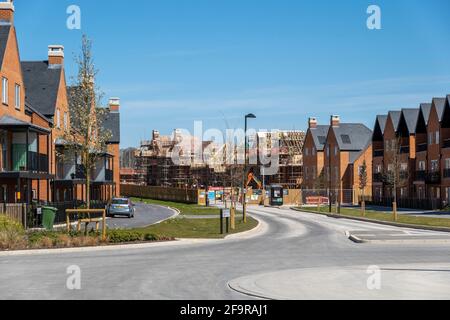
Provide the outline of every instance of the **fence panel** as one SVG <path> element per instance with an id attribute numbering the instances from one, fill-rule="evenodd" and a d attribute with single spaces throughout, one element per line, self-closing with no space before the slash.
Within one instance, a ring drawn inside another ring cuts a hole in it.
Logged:
<path id="1" fill-rule="evenodd" d="M 27 209 L 27 206 L 22 204 L 6 204 L 2 203 L 1 205 L 0 203 L 0 214 L 6 215 L 8 218 L 18 222 L 22 224 L 26 227 L 25 220 L 25 213 Z"/>
<path id="2" fill-rule="evenodd" d="M 198 191 L 193 189 L 166 188 L 162 187 L 143 186 L 131 185 L 121 185 L 121 192 L 123 196 L 131 197 L 144 198 L 155 199 L 153 200 L 170 201 L 188 203 L 198 203 Z"/>

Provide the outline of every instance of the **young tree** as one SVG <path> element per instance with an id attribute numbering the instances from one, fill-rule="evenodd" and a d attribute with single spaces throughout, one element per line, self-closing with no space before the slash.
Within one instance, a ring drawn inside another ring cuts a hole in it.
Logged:
<path id="1" fill-rule="evenodd" d="M 92 42 L 85 36 L 83 36 L 80 56 L 76 60 L 78 67 L 78 73 L 73 85 L 69 91 L 69 105 L 71 117 L 71 124 L 70 129 L 65 132 L 64 137 L 69 154 L 75 155 L 80 158 L 86 179 L 86 193 L 87 207 L 89 210 L 91 203 L 91 176 L 92 172 L 96 167 L 98 161 L 104 154 L 107 150 L 107 143 L 111 137 L 111 132 L 102 126 L 107 115 L 107 109 L 100 107 L 101 95 L 98 88 L 95 85 L 95 80 L 97 73 L 94 63 L 92 52 Z"/>
<path id="2" fill-rule="evenodd" d="M 396 222 L 398 218 L 397 213 L 398 200 L 397 193 L 398 189 L 407 186 L 408 180 L 408 174 L 407 170 L 404 170 L 403 165 L 404 165 L 401 158 L 402 153 L 402 149 L 401 145 L 402 137 L 400 136 L 395 139 L 391 140 L 386 146 L 386 160 L 387 170 L 385 171 L 384 178 L 385 183 L 392 188 L 393 192 L 393 207 L 394 219 Z"/>
<path id="3" fill-rule="evenodd" d="M 365 159 L 359 171 L 359 186 L 361 193 L 362 199 L 361 203 L 362 215 L 365 216 L 365 190 L 367 186 L 368 183 L 367 166 Z"/>

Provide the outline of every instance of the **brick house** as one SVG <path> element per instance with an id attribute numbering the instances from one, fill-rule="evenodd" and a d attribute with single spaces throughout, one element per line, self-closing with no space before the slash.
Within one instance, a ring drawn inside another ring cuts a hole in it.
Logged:
<path id="1" fill-rule="evenodd" d="M 388 115 L 377 115 L 375 125 L 374 127 L 372 140 L 373 154 L 373 177 L 372 181 L 373 187 L 373 191 L 372 193 L 374 198 L 380 200 L 383 198 L 384 194 L 383 176 L 384 164 L 384 134 L 386 126 L 388 119 Z"/>
<path id="2" fill-rule="evenodd" d="M 332 116 L 328 133 L 325 144 L 324 162 L 324 166 L 329 187 L 331 191 L 331 201 L 338 201 L 344 204 L 357 204 L 360 196 L 359 174 L 365 161 L 367 170 L 367 185 L 364 191 L 365 196 L 370 197 L 372 193 L 372 158 L 373 154 L 372 147 L 372 131 L 363 124 L 341 123 L 339 116 Z"/>
<path id="3" fill-rule="evenodd" d="M 68 104 L 66 80 L 64 66 L 64 47 L 60 45 L 50 45 L 48 48 L 48 60 L 42 61 L 26 61 L 21 63 L 22 67 L 26 92 L 26 99 L 32 103 L 44 116 L 51 120 L 53 124 L 50 135 L 52 143 L 50 151 L 50 173 L 55 176 L 51 189 L 51 198 L 53 202 L 57 202 L 70 201 L 76 198 L 77 189 L 81 189 L 80 180 L 74 179 L 67 170 L 69 162 L 75 162 L 74 157 L 68 157 L 67 153 L 64 156 L 64 145 L 63 138 L 64 132 L 70 128 L 70 117 Z"/>
<path id="4" fill-rule="evenodd" d="M 302 189 L 305 190 L 326 189 L 325 185 L 321 186 L 321 184 L 325 184 L 325 181 L 320 182 L 319 179 L 324 180 L 324 148 L 330 125 L 318 125 L 317 118 L 310 118 L 308 124 L 308 130 L 306 134 L 303 152 L 303 178 Z"/>
<path id="5" fill-rule="evenodd" d="M 0 2 L 0 66 L 1 88 L 0 123 L 0 202 L 15 203 L 29 203 L 33 200 L 50 201 L 50 181 L 53 177 L 50 172 L 49 161 L 51 146 L 50 132 L 51 121 L 39 112 L 39 108 L 26 100 L 26 92 L 20 60 L 16 31 L 14 24 L 14 6 L 12 1 Z"/>

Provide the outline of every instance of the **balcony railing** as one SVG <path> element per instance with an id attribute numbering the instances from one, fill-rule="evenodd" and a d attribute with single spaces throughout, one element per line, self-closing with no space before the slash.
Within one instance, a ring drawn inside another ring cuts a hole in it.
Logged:
<path id="1" fill-rule="evenodd" d="M 415 177 L 415 181 L 426 181 L 426 171 L 420 170 L 418 171 L 416 171 Z"/>
<path id="2" fill-rule="evenodd" d="M 105 181 L 113 181 L 113 171 L 108 169 L 106 169 L 105 172 Z"/>
<path id="3" fill-rule="evenodd" d="M 444 178 L 450 178 L 450 169 L 444 169 Z"/>
<path id="4" fill-rule="evenodd" d="M 443 144 L 443 148 L 450 148 L 450 139 L 448 139 L 444 141 Z"/>
<path id="5" fill-rule="evenodd" d="M 28 162 L 28 169 L 25 164 L 26 164 L 26 154 L 25 156 L 21 158 L 20 163 L 16 165 L 14 164 L 13 163 L 13 168 L 17 168 L 18 166 L 19 171 L 28 171 L 44 173 L 48 173 L 49 171 L 49 160 L 48 155 L 36 153 L 37 152 L 29 152 L 28 155 L 29 155 Z"/>
<path id="6" fill-rule="evenodd" d="M 78 165 L 77 163 L 75 171 L 74 179 L 78 179 L 82 180 L 86 179 L 86 171 L 84 166 L 82 165 Z"/>
<path id="7" fill-rule="evenodd" d="M 373 181 L 377 183 L 383 182 L 384 181 L 383 176 L 383 174 L 381 173 L 375 173 L 373 176 Z"/>
<path id="8" fill-rule="evenodd" d="M 441 175 L 439 171 L 434 171 L 436 172 L 432 172 L 428 173 L 427 177 L 426 182 L 432 184 L 439 184 L 441 181 Z"/>
<path id="9" fill-rule="evenodd" d="M 383 157 L 384 155 L 384 150 L 375 150 L 373 154 L 374 157 Z"/>
<path id="10" fill-rule="evenodd" d="M 409 154 L 410 150 L 410 147 L 408 146 L 404 146 L 400 147 L 400 153 L 403 154 Z"/>
<path id="11" fill-rule="evenodd" d="M 417 152 L 423 152 L 428 150 L 428 145 L 426 144 L 419 144 L 417 147 Z"/>

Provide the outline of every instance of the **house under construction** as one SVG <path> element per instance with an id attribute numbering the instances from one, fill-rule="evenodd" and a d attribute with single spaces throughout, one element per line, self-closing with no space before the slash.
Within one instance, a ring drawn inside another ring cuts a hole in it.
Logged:
<path id="1" fill-rule="evenodd" d="M 163 136 L 157 131 L 153 131 L 151 141 L 142 141 L 140 148 L 136 150 L 135 154 L 136 162 L 136 167 L 145 173 L 140 177 L 140 183 L 152 186 L 156 186 L 186 188 L 186 187 L 193 188 L 201 187 L 207 184 L 212 186 L 219 182 L 215 173 L 215 168 L 208 165 L 203 158 L 206 150 L 212 150 L 213 153 L 215 148 L 211 148 L 212 142 L 208 141 L 198 142 L 202 149 L 200 159 L 196 159 L 195 144 L 195 138 L 189 136 L 183 135 L 180 130 L 175 130 L 171 136 Z"/>
<path id="2" fill-rule="evenodd" d="M 272 157 L 278 153 L 278 170 L 276 174 L 272 175 L 266 175 L 263 169 L 259 171 L 261 177 L 266 185 L 273 184 L 278 184 L 288 189 L 299 189 L 301 185 L 303 177 L 303 147 L 306 134 L 302 131 L 273 131 L 271 132 L 260 132 L 257 134 L 258 138 L 258 147 L 270 150 Z M 276 141 L 278 146 L 276 149 L 274 145 L 275 140 Z"/>

